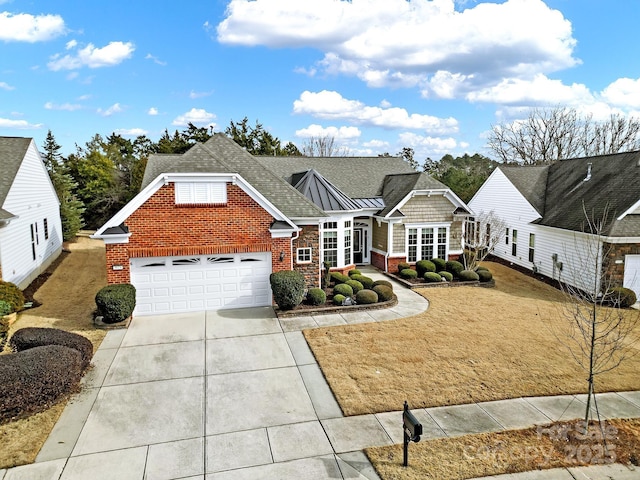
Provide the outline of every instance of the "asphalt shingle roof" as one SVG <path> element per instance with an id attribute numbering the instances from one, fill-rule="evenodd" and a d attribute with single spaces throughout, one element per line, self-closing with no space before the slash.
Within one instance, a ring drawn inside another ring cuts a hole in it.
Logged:
<path id="1" fill-rule="evenodd" d="M 21 137 L 0 137 L 0 207 L 5 203 L 6 198 L 18 172 L 32 139 Z M 8 219 L 15 216 L 4 209 L 0 208 L 0 219 Z"/>
<path id="2" fill-rule="evenodd" d="M 386 207 L 378 214 L 384 217 L 403 199 L 413 190 L 424 190 L 449 189 L 445 185 L 426 174 L 413 171 L 411 173 L 387 175 L 384 179 L 382 190 L 382 195 L 384 199 Z"/>

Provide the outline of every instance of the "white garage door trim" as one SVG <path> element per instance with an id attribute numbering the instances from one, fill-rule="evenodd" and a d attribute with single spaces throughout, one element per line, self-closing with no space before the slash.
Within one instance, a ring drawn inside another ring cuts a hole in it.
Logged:
<path id="1" fill-rule="evenodd" d="M 136 288 L 136 306 L 134 315 L 149 315 L 272 305 L 269 278 L 272 269 L 270 252 L 253 253 L 159 257 L 131 258 L 131 282 Z"/>
<path id="2" fill-rule="evenodd" d="M 623 286 L 632 290 L 636 293 L 636 295 L 640 300 L 640 255 L 625 255 L 624 272 Z"/>

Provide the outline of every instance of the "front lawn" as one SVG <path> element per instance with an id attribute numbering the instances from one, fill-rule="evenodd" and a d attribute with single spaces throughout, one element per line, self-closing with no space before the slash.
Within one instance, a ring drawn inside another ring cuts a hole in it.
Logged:
<path id="1" fill-rule="evenodd" d="M 560 314 L 560 303 L 565 300 L 560 292 L 542 282 L 496 263 L 486 263 L 496 279 L 496 288 L 461 287 L 423 290 L 422 294 L 430 301 L 430 308 L 424 313 L 400 320 L 369 324 L 359 324 L 308 330 L 304 334 L 345 415 L 353 415 L 401 410 L 405 399 L 412 408 L 459 404 L 517 397 L 582 393 L 586 391 L 586 373 L 580 369 L 552 332 L 562 327 L 566 321 Z M 640 390 L 640 356 L 635 356 L 614 371 L 596 379 L 596 391 Z M 638 314 L 634 309 L 628 314 Z"/>

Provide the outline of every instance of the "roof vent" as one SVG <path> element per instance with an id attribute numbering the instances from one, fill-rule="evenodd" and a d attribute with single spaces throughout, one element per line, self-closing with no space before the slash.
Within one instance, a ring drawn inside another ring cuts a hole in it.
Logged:
<path id="1" fill-rule="evenodd" d="M 585 181 L 585 182 L 590 180 L 592 175 L 592 163 L 588 163 L 587 168 L 588 166 L 586 177 L 582 180 Z"/>

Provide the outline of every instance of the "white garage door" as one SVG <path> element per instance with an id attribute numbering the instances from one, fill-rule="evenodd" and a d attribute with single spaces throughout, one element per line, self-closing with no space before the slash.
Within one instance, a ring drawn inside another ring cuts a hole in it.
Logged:
<path id="1" fill-rule="evenodd" d="M 625 255 L 623 286 L 632 290 L 636 293 L 636 295 L 640 300 L 640 255 Z"/>
<path id="2" fill-rule="evenodd" d="M 143 258 L 136 258 L 131 260 L 131 282 L 136 288 L 136 302 L 135 315 L 145 315 L 247 307 L 271 305 L 271 293 L 269 281 L 271 270 L 271 254 L 266 252 L 240 254 Z"/>

